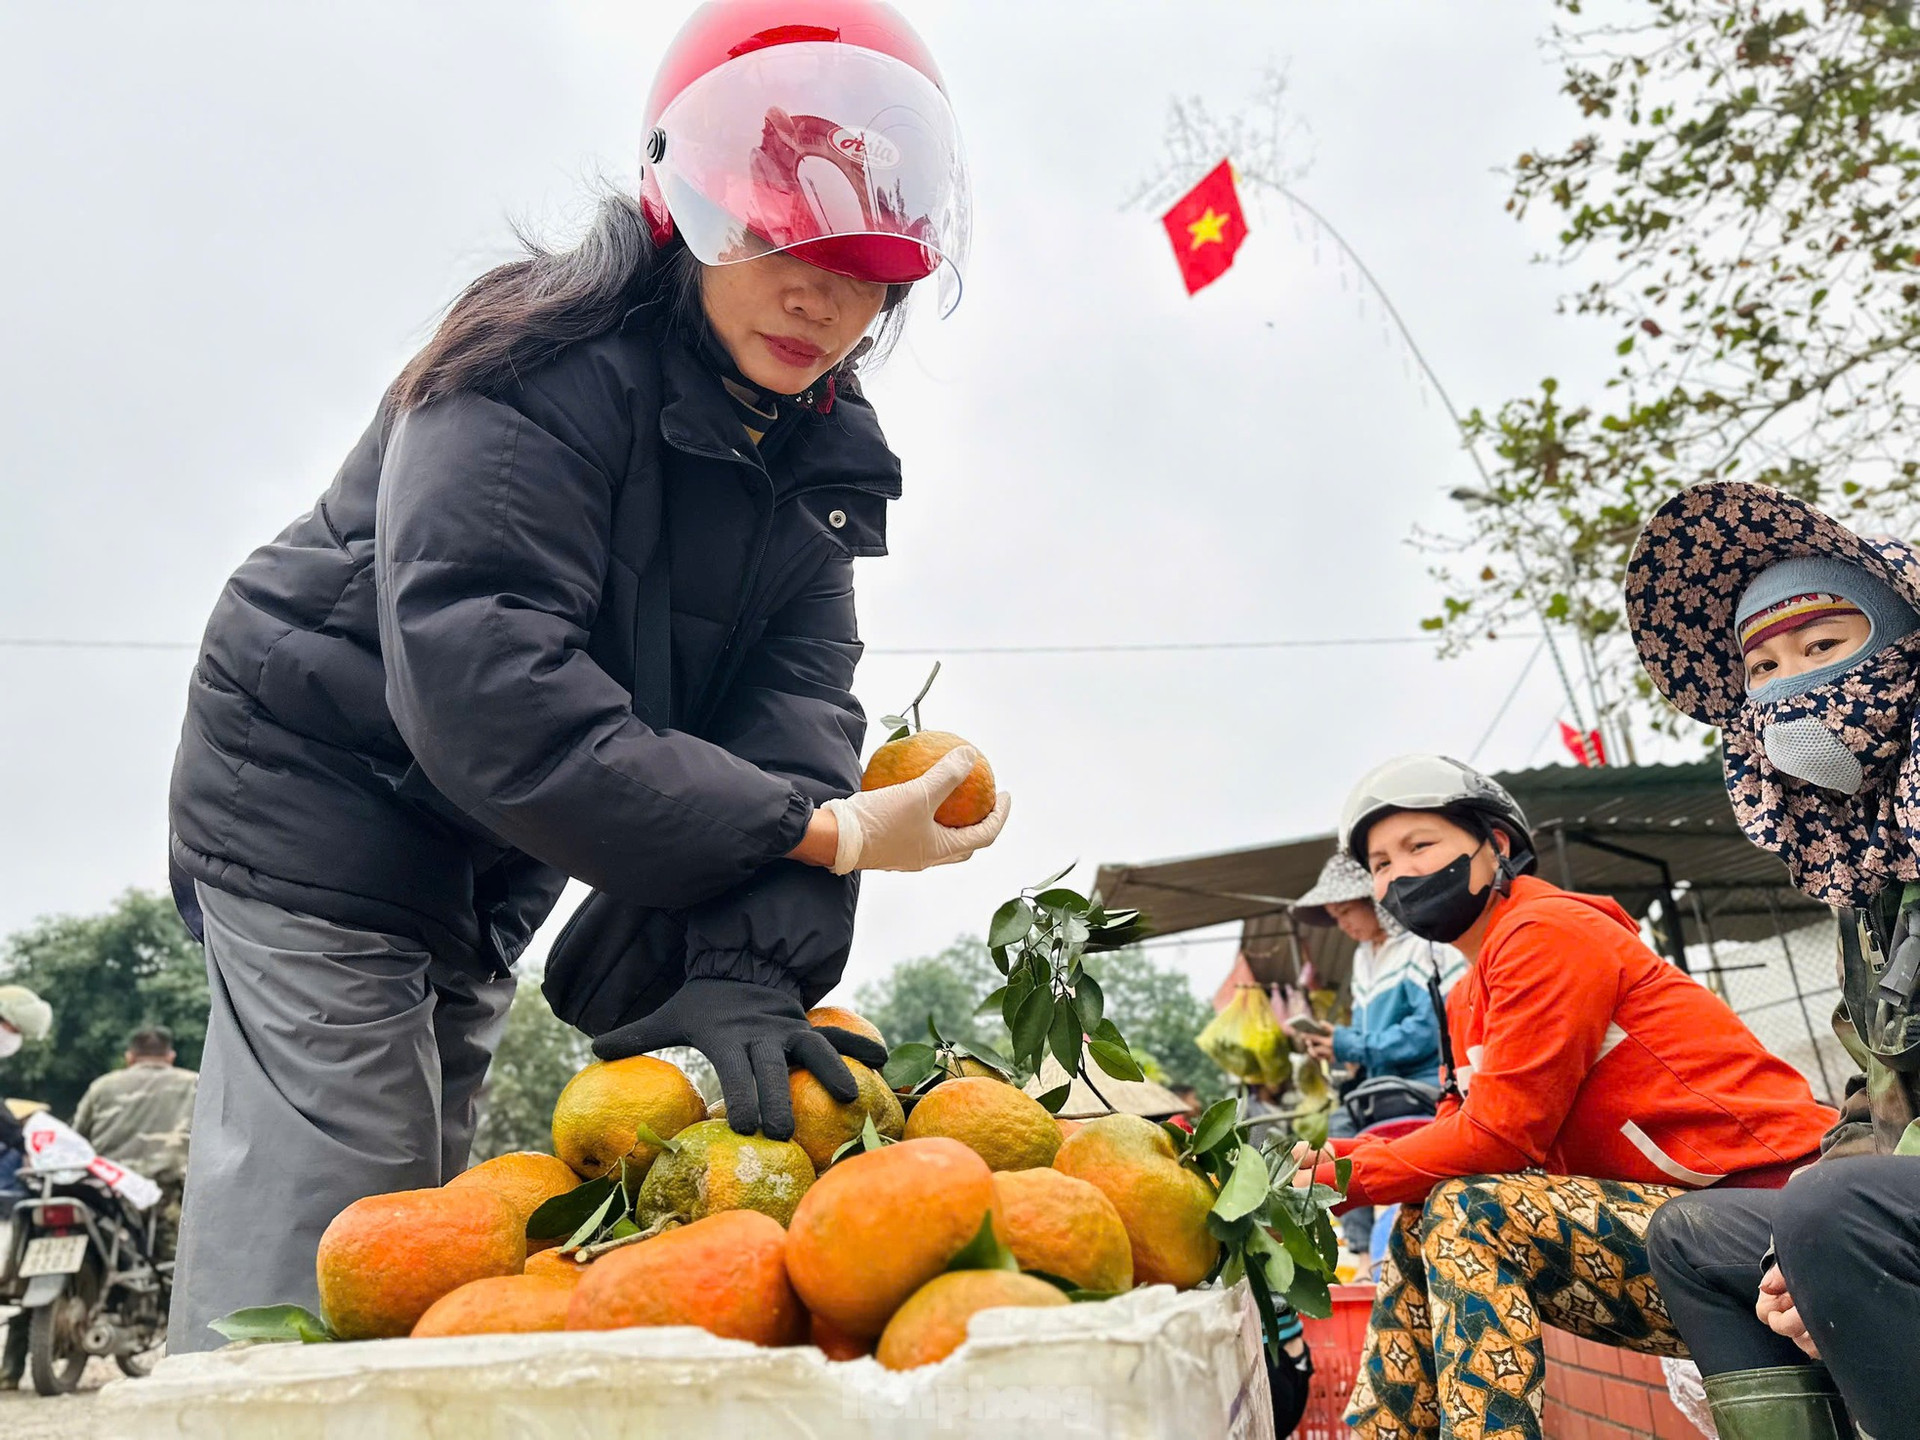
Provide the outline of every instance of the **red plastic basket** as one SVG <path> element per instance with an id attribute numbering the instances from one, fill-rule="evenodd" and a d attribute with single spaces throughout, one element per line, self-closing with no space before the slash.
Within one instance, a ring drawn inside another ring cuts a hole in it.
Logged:
<path id="1" fill-rule="evenodd" d="M 1312 1352 L 1314 1368 L 1306 1411 L 1294 1434 L 1304 1440 L 1345 1440 L 1350 1433 L 1342 1417 L 1355 1382 L 1376 1288 L 1369 1283 L 1332 1286 L 1332 1316 L 1325 1320 L 1302 1317 L 1304 1333 Z"/>

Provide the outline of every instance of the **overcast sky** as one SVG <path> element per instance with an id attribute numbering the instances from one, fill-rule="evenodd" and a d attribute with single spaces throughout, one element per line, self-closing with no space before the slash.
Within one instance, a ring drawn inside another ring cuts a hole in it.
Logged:
<path id="1" fill-rule="evenodd" d="M 1450 522 L 1447 491 L 1474 478 L 1447 422 L 1326 246 L 1269 204 L 1227 278 L 1188 300 L 1155 217 L 1119 207 L 1157 160 L 1168 98 L 1197 93 L 1220 111 L 1242 104 L 1268 61 L 1290 68 L 1292 110 L 1312 128 L 1303 195 L 1339 225 L 1389 290 L 1450 390 L 1464 404 L 1496 404 L 1548 374 L 1597 374 L 1609 340 L 1553 310 L 1567 276 L 1529 262 L 1551 234 L 1506 216 L 1500 166 L 1575 124 L 1536 42 L 1552 13 L 1543 0 L 1186 3 L 905 1 L 944 69 L 972 160 L 977 223 L 964 303 L 945 323 L 926 315 L 869 389 L 907 473 L 886 559 L 861 561 L 862 698 L 875 716 L 909 699 L 931 661 L 884 651 L 927 648 L 948 657 L 925 719 L 980 744 L 1017 800 L 1005 838 L 966 867 L 868 880 L 848 986 L 982 925 L 999 899 L 1065 865 L 1176 856 L 1328 830 L 1347 786 L 1372 763 L 1409 748 L 1473 753 L 1531 653 L 1523 639 L 1443 662 L 1422 646 L 1022 656 L 964 655 L 965 647 L 1408 637 L 1438 598 L 1408 531 Z M 564 235 L 597 176 L 634 184 L 643 101 L 658 54 L 691 5 L 655 0 L 36 5 L 0 3 L 0 409 L 7 522 L 0 540 L 0 637 L 192 643 L 231 569 L 315 500 L 439 307 L 476 271 L 510 254 L 512 218 Z M 8 783 L 0 846 L 0 932 L 164 881 L 166 788 L 191 651 L 0 648 L 0 747 Z M 1556 684 L 1543 660 L 1478 753 L 1491 769 L 1561 762 Z M 1232 957 L 1229 943 L 1162 950 L 1209 991 Z"/>

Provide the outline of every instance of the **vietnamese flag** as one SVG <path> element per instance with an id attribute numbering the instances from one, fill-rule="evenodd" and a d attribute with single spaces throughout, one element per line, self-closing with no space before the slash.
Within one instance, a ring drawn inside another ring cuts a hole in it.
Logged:
<path id="1" fill-rule="evenodd" d="M 1562 741 L 1580 766 L 1587 767 L 1605 766 L 1607 762 L 1600 732 L 1596 729 L 1587 732 L 1583 735 L 1577 728 L 1565 721 L 1560 721 L 1559 728 Z"/>
<path id="2" fill-rule="evenodd" d="M 1231 162 L 1225 159 L 1164 214 L 1163 221 L 1189 294 L 1194 294 L 1226 273 L 1247 233 L 1245 217 L 1235 187 Z"/>

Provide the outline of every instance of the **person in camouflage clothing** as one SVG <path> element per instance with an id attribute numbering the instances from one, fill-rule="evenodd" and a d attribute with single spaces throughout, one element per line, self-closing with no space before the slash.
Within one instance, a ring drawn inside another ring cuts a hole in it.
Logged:
<path id="1" fill-rule="evenodd" d="M 1799 892 L 1834 908 L 1839 921 L 1839 1039 L 1864 1073 L 1849 1085 L 1841 1121 L 1823 1141 L 1820 1158 L 1778 1191 L 1699 1189 L 1656 1211 L 1648 1230 L 1649 1260 L 1674 1322 L 1702 1374 L 1721 1440 L 1920 1440 L 1920 1408 L 1914 1405 L 1920 1317 L 1920 833 L 1920 547 L 1899 538 L 1860 536 L 1794 495 L 1754 484 L 1716 480 L 1689 488 L 1660 507 L 1638 541 L 1624 586 L 1629 624 L 1653 685 L 1682 713 L 1718 731 L 1732 814 L 1751 843 L 1780 858 Z"/>
<path id="2" fill-rule="evenodd" d="M 101 1154 L 159 1184 L 162 1190 L 158 1259 L 171 1259 L 177 1235 L 187 1163 L 190 1127 L 198 1078 L 197 1072 L 178 1067 L 171 1034 L 163 1025 L 137 1030 L 129 1040 L 125 1068 L 103 1075 L 88 1088 L 75 1112 L 73 1126 Z"/>

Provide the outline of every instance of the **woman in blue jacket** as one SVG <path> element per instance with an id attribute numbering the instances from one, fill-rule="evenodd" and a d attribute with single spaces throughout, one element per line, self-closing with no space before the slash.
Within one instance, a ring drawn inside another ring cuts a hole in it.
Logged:
<path id="1" fill-rule="evenodd" d="M 1419 938 L 1405 931 L 1374 901 L 1372 880 L 1363 867 L 1341 851 L 1327 861 L 1315 886 L 1294 905 L 1294 918 L 1310 925 L 1336 926 L 1356 943 L 1350 986 L 1351 1022 L 1322 1035 L 1296 1029 L 1295 1038 L 1312 1057 L 1354 1068 L 1348 1091 L 1361 1081 L 1392 1077 L 1434 1087 L 1441 1064 L 1439 1016 L 1432 997 L 1431 980 L 1437 974 L 1443 997 L 1466 970 L 1465 958 L 1455 948 Z M 1350 1210 L 1342 1225 L 1350 1249 L 1366 1253 L 1373 1221 L 1372 1208 Z M 1335 1110 L 1329 1129 L 1333 1136 L 1352 1136 L 1361 1125 L 1345 1106 Z M 1396 1106 L 1377 1102 L 1368 1124 L 1419 1112 L 1410 1102 Z"/>

